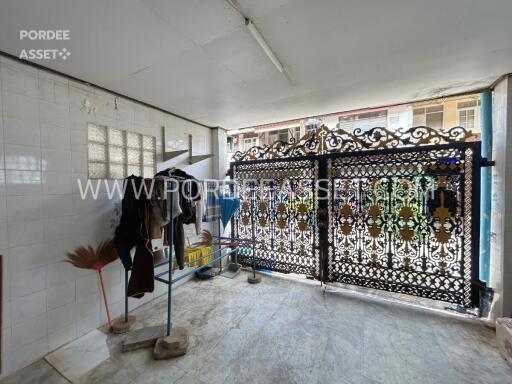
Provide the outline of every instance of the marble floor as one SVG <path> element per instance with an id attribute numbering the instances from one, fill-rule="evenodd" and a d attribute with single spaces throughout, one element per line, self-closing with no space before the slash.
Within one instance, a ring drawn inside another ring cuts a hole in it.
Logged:
<path id="1" fill-rule="evenodd" d="M 151 350 L 121 353 L 120 344 L 125 335 L 109 335 L 107 341 L 112 356 L 80 379 L 85 383 L 192 383 L 196 384 L 235 383 L 333 383 L 348 384 L 371 383 L 377 384 L 424 383 L 440 384 L 479 383 L 512 383 L 512 371 L 497 352 L 494 330 L 452 315 L 435 313 L 396 303 L 389 303 L 364 297 L 324 291 L 319 285 L 266 276 L 259 285 L 247 285 L 245 273 L 232 280 L 220 277 L 208 281 L 191 281 L 176 289 L 174 299 L 174 325 L 187 327 L 190 337 L 190 345 L 187 355 L 172 360 L 154 361 Z M 3 381 L 3 383 L 66 383 L 65 379 L 44 361 L 39 361 Z M 162 297 L 137 309 L 134 313 L 137 317 L 139 327 L 164 323 L 166 314 L 166 298 Z"/>

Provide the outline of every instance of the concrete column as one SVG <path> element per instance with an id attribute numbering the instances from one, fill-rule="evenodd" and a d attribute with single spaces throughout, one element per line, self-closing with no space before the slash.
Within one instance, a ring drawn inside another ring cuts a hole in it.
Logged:
<path id="1" fill-rule="evenodd" d="M 227 134 L 226 130 L 220 127 L 218 127 L 212 130 L 212 152 L 214 155 L 212 164 L 213 170 L 212 171 L 213 178 L 220 179 L 224 179 L 226 175 L 227 169 Z"/>
<path id="2" fill-rule="evenodd" d="M 508 76 L 501 80 L 494 89 L 493 112 L 493 129 L 492 158 L 497 163 L 492 169 L 491 184 L 492 182 L 491 217 L 491 269 L 490 286 L 495 289 L 496 296 L 492 315 L 497 316 L 510 315 L 512 311 L 512 77 Z"/>

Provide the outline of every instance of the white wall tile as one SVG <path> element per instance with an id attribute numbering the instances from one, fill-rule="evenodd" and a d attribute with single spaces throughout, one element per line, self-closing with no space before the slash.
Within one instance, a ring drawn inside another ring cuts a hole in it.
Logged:
<path id="1" fill-rule="evenodd" d="M 59 286 L 70 281 L 74 281 L 75 275 L 75 267 L 69 263 L 60 261 L 57 261 L 46 266 L 46 284 L 47 288 Z M 64 260 L 66 255 L 62 255 L 60 260 Z"/>
<path id="2" fill-rule="evenodd" d="M 41 135 L 39 125 L 37 121 L 27 121 L 14 118 L 4 117 L 4 143 L 34 146 L 39 146 L 41 143 Z"/>
<path id="3" fill-rule="evenodd" d="M 75 152 L 78 152 L 87 153 L 87 131 L 85 130 L 78 130 L 72 129 L 71 131 L 70 129 L 70 134 L 71 150 Z"/>
<path id="4" fill-rule="evenodd" d="M 47 310 L 54 309 L 75 302 L 75 288 L 76 284 L 74 280 L 54 286 L 47 289 Z"/>
<path id="5" fill-rule="evenodd" d="M 38 85 L 37 72 L 32 69 L 15 66 L 8 64 L 3 64 L 0 69 L 2 88 L 5 91 L 16 93 L 34 98 L 38 98 Z"/>
<path id="6" fill-rule="evenodd" d="M 51 310 L 47 311 L 48 325 L 48 334 L 56 332 L 60 329 L 70 325 L 75 322 L 75 303 L 74 302 L 67 304 Z"/>
<path id="7" fill-rule="evenodd" d="M 10 248 L 9 253 L 10 254 L 9 261 L 9 269 L 12 274 L 33 268 L 41 267 L 45 265 L 47 261 L 45 257 L 45 249 L 44 245 L 40 243 L 23 246 Z"/>
<path id="8" fill-rule="evenodd" d="M 28 295 L 22 297 L 11 301 L 11 316 L 12 322 L 21 322 L 35 317 L 46 312 L 46 291 L 40 291 L 35 293 Z"/>
<path id="9" fill-rule="evenodd" d="M 73 195 L 79 195 L 81 194 L 78 181 L 80 181 L 80 182 L 82 186 L 84 192 L 86 187 L 88 178 L 87 173 L 81 173 L 73 172 L 71 177 L 72 183 L 72 191 Z M 93 186 L 96 186 L 96 180 L 92 180 L 93 184 Z"/>
<path id="10" fill-rule="evenodd" d="M 0 222 L 0 247 L 5 248 L 9 247 L 8 246 L 8 238 L 7 223 L 5 222 Z"/>
<path id="11" fill-rule="evenodd" d="M 69 103 L 71 109 L 81 110 L 83 106 L 84 100 L 90 100 L 90 101 L 94 99 L 93 90 L 92 88 L 82 84 L 77 83 L 73 81 L 69 81 Z"/>
<path id="12" fill-rule="evenodd" d="M 2 327 L 7 327 L 11 325 L 11 320 L 10 291 L 10 280 L 9 263 L 8 250 L 0 250 L 0 254 L 2 255 L 2 264 L 3 268 L 2 281 L 2 292 L 3 296 L 2 301 Z"/>
<path id="13" fill-rule="evenodd" d="M 4 118 L 11 118 L 31 122 L 39 122 L 39 99 L 32 98 L 14 93 L 3 91 L 3 112 Z"/>
<path id="14" fill-rule="evenodd" d="M 73 215 L 74 210 L 72 194 L 66 195 L 43 195 L 43 213 L 45 218 L 50 218 Z"/>
<path id="15" fill-rule="evenodd" d="M 18 349 L 13 349 L 13 353 L 9 357 L 9 368 L 11 371 L 20 369 L 28 365 L 47 353 L 48 351 L 48 342 L 47 337 L 43 337 L 43 338 L 34 342 L 24 346 Z"/>
<path id="16" fill-rule="evenodd" d="M 4 141 L 4 131 L 3 122 L 3 118 L 0 118 L 0 143 L 3 143 Z M 1 83 L 1 79 L 0 82 L 0 113 L 3 117 L 3 105 L 2 100 Z"/>
<path id="17" fill-rule="evenodd" d="M 71 172 L 71 152 L 68 150 L 59 150 L 42 148 L 42 167 L 43 171 L 60 172 Z"/>
<path id="18" fill-rule="evenodd" d="M 47 316 L 43 312 L 43 314 L 33 318 L 26 321 L 18 322 L 14 323 L 12 329 L 12 335 L 13 349 L 15 350 L 41 339 L 47 336 Z"/>
<path id="19" fill-rule="evenodd" d="M 96 328 L 100 325 L 99 314 L 89 314 L 84 317 L 78 318 L 77 319 L 77 337 L 83 336 L 85 334 Z"/>
<path id="20" fill-rule="evenodd" d="M 124 300 L 121 300 L 117 301 L 109 301 L 109 308 L 111 319 L 113 320 L 118 317 L 124 314 Z M 104 305 L 102 307 L 101 305 L 100 320 L 100 324 L 105 324 L 108 322 Z"/>
<path id="21" fill-rule="evenodd" d="M 82 298 L 77 298 L 75 309 L 76 308 L 77 329 L 78 335 L 82 335 L 87 332 L 99 326 L 100 322 L 100 306 L 101 305 L 99 293 L 98 295 L 92 295 Z"/>
<path id="22" fill-rule="evenodd" d="M 76 246 L 76 239 L 72 238 L 68 238 L 66 239 L 47 241 L 44 244 L 45 254 L 45 258 L 48 264 L 52 264 L 56 262 L 62 262 L 63 260 L 67 260 L 67 253 L 73 250 Z M 65 264 L 70 264 L 66 262 Z"/>
<path id="23" fill-rule="evenodd" d="M 6 358 L 5 360 L 5 358 L 7 354 L 11 355 L 12 351 L 12 328 L 9 326 L 5 326 L 1 328 L 2 335 L 2 339 L 1 337 L 2 343 L 2 366 L 5 367 Z"/>
<path id="24" fill-rule="evenodd" d="M 43 184 L 43 194 L 72 194 L 72 183 L 71 174 L 66 172 L 42 172 Z"/>
<path id="25" fill-rule="evenodd" d="M 3 222 L 7 220 L 7 213 L 6 202 L 6 198 L 4 195 L 0 195 L 0 222 Z"/>
<path id="26" fill-rule="evenodd" d="M 54 125 L 69 129 L 70 127 L 70 119 L 69 106 L 65 105 L 60 105 L 43 101 L 40 101 L 40 121 L 41 125 L 45 124 Z"/>
<path id="27" fill-rule="evenodd" d="M 28 146 L 24 145 L 4 144 L 5 166 L 6 170 L 28 170 L 35 171 L 41 169 L 41 149 L 37 147 Z"/>
<path id="28" fill-rule="evenodd" d="M 43 241 L 44 235 L 43 237 L 44 231 L 43 220 L 26 220 L 22 221 L 10 222 L 8 226 L 8 242 L 10 247 L 14 247 L 38 243 Z"/>
<path id="29" fill-rule="evenodd" d="M 75 224 L 80 218 L 77 216 L 63 216 L 61 217 L 49 218 L 45 219 L 44 227 L 45 235 L 45 241 L 59 240 L 66 239 L 72 237 L 74 229 Z"/>
<path id="30" fill-rule="evenodd" d="M 5 173 L 5 191 L 7 195 L 28 195 L 41 194 L 42 190 L 42 176 L 40 171 L 28 171 L 6 170 Z"/>
<path id="31" fill-rule="evenodd" d="M 14 300 L 27 295 L 44 290 L 46 281 L 45 271 L 45 267 L 39 267 L 14 273 L 11 277 L 11 299 Z"/>
<path id="32" fill-rule="evenodd" d="M 70 130 L 55 125 L 43 124 L 41 126 L 41 146 L 44 148 L 63 150 L 67 150 L 70 149 Z"/>
<path id="33" fill-rule="evenodd" d="M 46 102 L 69 106 L 69 89 L 67 80 L 63 80 L 63 79 L 55 76 L 51 77 L 43 71 L 39 71 L 39 98 Z"/>
<path id="34" fill-rule="evenodd" d="M 88 170 L 87 159 L 87 153 L 85 152 L 72 152 L 72 172 L 85 174 Z"/>
<path id="35" fill-rule="evenodd" d="M 17 221 L 26 220 L 39 219 L 43 217 L 43 201 L 41 195 L 36 195 L 32 196 L 6 196 L 7 210 L 7 217 L 8 221 Z"/>
<path id="36" fill-rule="evenodd" d="M 6 174 L 4 169 L 0 169 L 0 196 L 4 196 L 6 193 Z"/>
<path id="37" fill-rule="evenodd" d="M 78 131 L 87 132 L 87 127 L 88 123 L 95 123 L 95 117 L 93 114 L 89 114 L 82 112 L 79 108 L 75 108 L 70 107 L 70 128 Z"/>
<path id="38" fill-rule="evenodd" d="M 64 328 L 60 329 L 55 332 L 48 335 L 48 339 L 49 351 L 52 351 L 69 342 L 73 340 L 77 337 L 77 327 L 76 323 L 73 323 Z"/>
<path id="39" fill-rule="evenodd" d="M 79 277 L 76 281 L 76 296 L 78 300 L 85 297 L 89 297 L 92 295 L 97 295 L 99 298 L 99 283 L 97 273 L 93 273 L 88 275 Z"/>

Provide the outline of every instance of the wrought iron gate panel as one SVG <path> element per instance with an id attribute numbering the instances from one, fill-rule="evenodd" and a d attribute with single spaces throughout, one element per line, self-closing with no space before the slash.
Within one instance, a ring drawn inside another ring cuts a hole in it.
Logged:
<path id="1" fill-rule="evenodd" d="M 479 143 L 471 133 L 459 127 L 439 131 L 426 127 L 415 127 L 391 132 L 381 127 L 350 132 L 322 127 L 298 140 L 292 139 L 288 142 L 277 142 L 267 147 L 254 147 L 243 153 L 238 151 L 231 166 L 231 176 L 240 182 L 241 209 L 233 220 L 233 230 L 236 237 L 254 237 L 260 243 L 255 247 L 254 260 L 251 254 L 241 254 L 239 261 L 277 271 L 307 274 L 326 282 L 338 282 L 415 295 L 474 307 L 478 299 L 479 189 L 481 160 Z M 326 193 L 316 187 L 317 181 L 322 185 L 326 178 Z"/>
<path id="2" fill-rule="evenodd" d="M 475 169 L 474 164 L 475 149 L 471 146 L 439 147 L 435 148 L 410 150 L 397 152 L 342 155 L 328 159 L 329 196 L 329 226 L 327 260 L 327 281 L 352 284 L 410 294 L 471 306 L 473 299 L 473 217 L 477 217 L 471 192 Z"/>
<path id="3" fill-rule="evenodd" d="M 288 272 L 319 276 L 320 264 L 316 218 L 317 199 L 315 185 L 318 175 L 318 160 L 295 160 L 285 161 L 246 163 L 233 166 L 233 178 L 243 181 L 239 186 L 241 202 L 241 209 L 235 216 L 233 225 L 235 236 L 241 238 L 252 238 L 254 230 L 254 238 L 259 242 L 255 250 L 254 259 L 256 266 L 277 271 Z M 251 264 L 253 255 L 242 252 L 239 256 L 239 261 L 245 264 Z"/>

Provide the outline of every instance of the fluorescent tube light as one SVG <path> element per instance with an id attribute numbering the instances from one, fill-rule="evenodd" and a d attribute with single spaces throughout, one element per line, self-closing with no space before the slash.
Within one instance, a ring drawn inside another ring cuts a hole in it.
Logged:
<path id="1" fill-rule="evenodd" d="M 272 62 L 279 72 L 284 73 L 284 67 L 276 56 L 272 51 L 270 47 L 256 28 L 254 24 L 250 19 L 246 19 L 246 25 L 248 29 L 252 35 L 266 54 Z"/>

